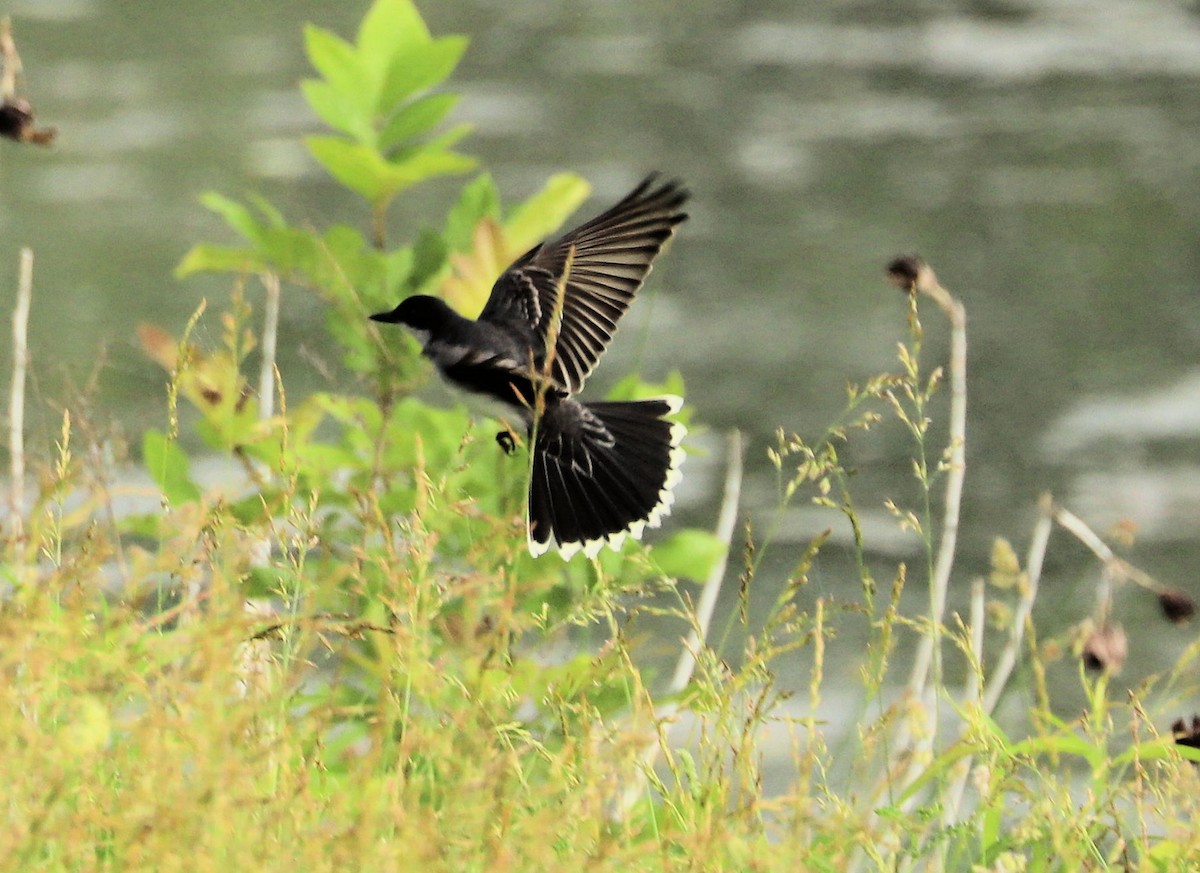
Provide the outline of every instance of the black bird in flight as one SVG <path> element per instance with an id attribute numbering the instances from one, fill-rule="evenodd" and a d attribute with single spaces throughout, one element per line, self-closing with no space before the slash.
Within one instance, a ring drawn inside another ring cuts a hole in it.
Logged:
<path id="1" fill-rule="evenodd" d="M 557 239 L 537 245 L 505 270 L 493 287 L 487 302 L 476 321 L 460 316 L 439 298 L 415 294 L 391 311 L 370 316 L 377 321 L 403 324 L 413 332 L 444 378 L 461 388 L 499 400 L 521 418 L 534 445 L 528 504 L 528 537 L 531 554 L 542 555 L 554 540 L 565 559 L 581 550 L 594 557 L 606 543 L 619 549 L 627 535 L 639 539 L 646 527 L 656 527 L 670 510 L 684 452 L 678 447 L 686 428 L 667 419 L 683 402 L 676 396 L 628 402 L 582 402 L 574 399 L 610 342 L 617 325 L 676 226 L 688 217 L 681 209 L 689 194 L 677 181 L 661 182 L 652 174 L 611 209 Z M 496 439 L 507 452 L 513 449 L 511 434 L 502 431 Z"/>

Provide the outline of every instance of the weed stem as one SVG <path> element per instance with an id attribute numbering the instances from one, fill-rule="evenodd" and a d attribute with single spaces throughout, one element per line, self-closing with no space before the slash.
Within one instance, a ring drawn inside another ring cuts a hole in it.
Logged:
<path id="1" fill-rule="evenodd" d="M 12 318 L 13 338 L 13 364 L 9 411 L 10 474 L 11 478 L 10 505 L 11 531 L 15 542 L 23 537 L 23 516 L 25 505 L 25 485 L 24 424 L 26 375 L 28 360 L 27 335 L 32 295 L 33 267 L 33 251 L 29 248 L 21 248 L 17 298 Z"/>

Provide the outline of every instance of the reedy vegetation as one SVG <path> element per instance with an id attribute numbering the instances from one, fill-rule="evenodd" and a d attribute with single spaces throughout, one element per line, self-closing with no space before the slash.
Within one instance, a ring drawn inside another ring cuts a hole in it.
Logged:
<path id="1" fill-rule="evenodd" d="M 334 133 L 308 140 L 314 157 L 363 204 L 368 235 L 342 225 L 320 232 L 291 225 L 266 201 L 204 198 L 245 240 L 241 247 L 196 246 L 179 272 L 224 271 L 236 277 L 214 349 L 191 340 L 212 318 L 203 302 L 179 338 L 143 324 L 143 346 L 169 373 L 163 429 L 146 432 L 141 447 L 158 508 L 138 515 L 121 511 L 128 487 L 81 412 L 65 413 L 56 445 L 28 462 L 36 471 L 27 505 L 15 478 L 3 560 L 8 589 L 0 614 L 0 746 L 6 778 L 0 869 L 506 870 L 1193 869 L 1200 855 L 1193 753 L 1155 732 L 1195 695 L 1195 644 L 1168 676 L 1148 678 L 1128 699 L 1113 699 L 1106 670 L 1078 673 L 1089 704 L 1083 713 L 1056 712 L 1046 692 L 1046 671 L 1069 669 L 1064 640 L 1038 640 L 1032 616 L 1044 556 L 1055 522 L 1088 542 L 1103 567 L 1094 626 L 1109 628 L 1113 582 L 1154 585 L 1046 496 L 1023 569 L 1008 541 L 997 540 L 990 579 L 975 581 L 966 615 L 945 614 L 952 569 L 965 435 L 965 322 L 960 305 L 915 261 L 898 370 L 851 389 L 844 417 L 815 442 L 782 433 L 770 454 L 781 484 L 774 520 L 798 501 L 812 501 L 851 532 L 857 580 L 840 600 L 806 597 L 807 576 L 829 533 L 813 538 L 784 582 L 760 577 L 774 519 L 748 519 L 738 541 L 740 648 L 705 643 L 713 587 L 694 609 L 691 580 L 721 579 L 737 503 L 737 441 L 719 536 L 688 528 L 592 561 L 529 558 L 521 524 L 526 465 L 497 451 L 490 427 L 413 397 L 426 372 L 413 344 L 382 336 L 365 317 L 411 292 L 439 292 L 465 311 L 481 305 L 493 278 L 510 259 L 556 228 L 588 193 L 582 179 L 559 176 L 525 204 L 505 211 L 486 173 L 465 184 L 443 226 L 397 248 L 388 243 L 388 205 L 414 183 L 475 166 L 452 148 L 465 132 L 432 133 L 456 101 L 439 89 L 467 45 L 461 37 L 433 39 L 409 0 L 377 0 L 353 43 L 310 26 L 306 46 L 320 78 L 304 84 L 305 97 Z M 860 524 L 851 479 L 839 456 L 886 419 L 900 422 L 912 440 L 916 498 L 887 504 L 925 546 L 919 565 L 896 564 L 884 586 Z M 272 356 L 280 294 L 319 294 L 350 387 L 290 402 Z M 922 363 L 922 298 L 933 298 L 954 320 L 951 432 L 942 446 L 929 410 L 942 376 Z M 690 650 L 670 687 L 648 676 L 635 651 L 639 614 L 673 617 Z M 242 471 L 234 484 L 198 484 L 180 441 L 180 399 L 199 410 L 195 433 Z M 849 656 L 860 664 L 855 727 L 844 736 L 826 735 L 826 666 Z M 787 735 L 792 760 L 783 791 L 765 793 L 760 737 Z M 923 614 L 901 612 L 903 588 L 916 576 L 930 595 Z M 17 368 L 10 414 L 14 471 L 23 457 Z M 664 387 L 627 379 L 616 392 L 627 397 L 682 388 L 676 375 Z M 809 675 L 776 678 L 781 659 L 803 649 Z M 750 595 L 778 589 L 767 617 L 751 623 Z M 1019 702 L 1002 727 L 991 715 L 1006 691 Z M 687 717 L 688 743 L 671 742 L 670 724 Z M 841 645 L 839 629 L 868 644 Z M 249 391 L 256 348 L 258 394 Z"/>

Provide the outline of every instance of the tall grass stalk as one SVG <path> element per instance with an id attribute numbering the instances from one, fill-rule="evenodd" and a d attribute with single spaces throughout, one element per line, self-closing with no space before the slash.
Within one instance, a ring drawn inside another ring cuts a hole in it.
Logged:
<path id="1" fill-rule="evenodd" d="M 26 509 L 25 486 L 26 475 L 24 437 L 25 394 L 29 357 L 27 337 L 29 317 L 32 300 L 34 255 L 30 248 L 21 248 L 16 298 L 12 318 L 12 370 L 9 407 L 9 440 L 10 468 L 9 517 L 10 535 L 15 543 L 19 543 L 24 537 L 23 517 Z"/>

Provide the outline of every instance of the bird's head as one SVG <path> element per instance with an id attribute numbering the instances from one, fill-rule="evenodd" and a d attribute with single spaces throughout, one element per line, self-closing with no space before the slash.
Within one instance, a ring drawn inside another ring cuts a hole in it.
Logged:
<path id="1" fill-rule="evenodd" d="M 427 295 L 415 295 L 405 299 L 391 311 L 370 315 L 371 319 L 379 322 L 403 324 L 424 344 L 447 320 L 452 311 L 445 302 L 438 298 Z"/>

